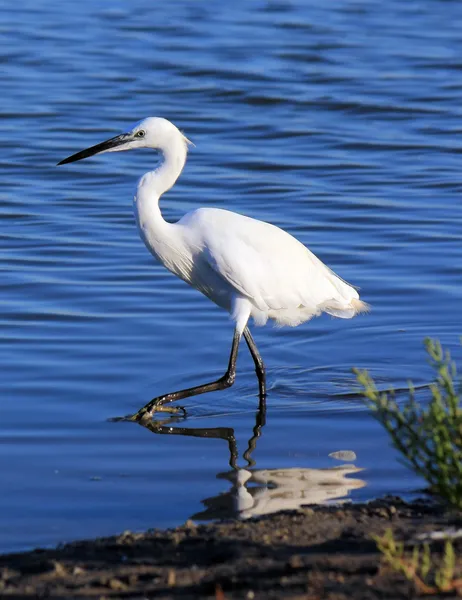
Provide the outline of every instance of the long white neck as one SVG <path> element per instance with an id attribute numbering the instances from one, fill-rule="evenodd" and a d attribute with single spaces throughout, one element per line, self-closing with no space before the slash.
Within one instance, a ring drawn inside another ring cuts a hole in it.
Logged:
<path id="1" fill-rule="evenodd" d="M 177 136 L 171 137 L 168 142 L 163 148 L 159 148 L 163 156 L 162 164 L 155 170 L 147 173 L 139 180 L 137 191 L 137 195 L 143 195 L 147 194 L 154 202 L 158 203 L 160 196 L 170 189 L 174 184 L 183 170 L 186 161 L 187 151 L 187 143 L 179 131 Z"/>
<path id="2" fill-rule="evenodd" d="M 178 130 L 178 135 L 171 136 L 166 144 L 160 150 L 163 155 L 162 163 L 157 169 L 143 175 L 138 184 L 136 195 L 134 199 L 135 215 L 141 236 L 147 247 L 159 260 L 165 264 L 164 255 L 164 249 L 169 243 L 172 225 L 163 219 L 159 206 L 159 200 L 162 194 L 172 187 L 183 170 L 187 155 L 187 142 Z"/>

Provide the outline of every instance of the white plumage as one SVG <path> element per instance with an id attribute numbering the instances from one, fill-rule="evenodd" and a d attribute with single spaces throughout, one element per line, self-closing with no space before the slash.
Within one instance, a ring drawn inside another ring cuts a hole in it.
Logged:
<path id="1" fill-rule="evenodd" d="M 140 122 L 130 131 L 65 159 L 61 164 L 82 159 L 97 153 L 142 148 L 153 148 L 162 151 L 163 161 L 157 169 L 144 175 L 140 180 L 134 200 L 135 215 L 141 236 L 149 250 L 165 267 L 229 312 L 236 325 L 237 339 L 246 330 L 246 339 L 255 361 L 261 360 L 257 351 L 253 351 L 247 335 L 253 341 L 246 327 L 250 316 L 257 325 L 264 325 L 269 318 L 279 326 L 296 326 L 324 312 L 339 318 L 351 318 L 369 307 L 359 299 L 358 291 L 340 278 L 294 237 L 276 226 L 229 211 L 215 208 L 201 208 L 191 211 L 176 223 L 171 224 L 164 220 L 159 208 L 159 199 L 175 182 L 183 169 L 186 160 L 189 140 L 167 119 L 151 117 Z"/>
<path id="2" fill-rule="evenodd" d="M 296 326 L 323 312 L 342 318 L 349 318 L 366 309 L 356 290 L 341 279 L 295 238 L 276 226 L 229 211 L 215 208 L 199 208 L 187 214 L 176 224 L 165 223 L 158 209 L 159 198 L 176 180 L 183 168 L 186 159 L 188 142 L 178 129 L 168 121 L 150 118 L 138 124 L 149 134 L 151 127 L 156 138 L 158 129 L 168 132 L 163 138 L 168 145 L 159 146 L 164 153 L 165 160 L 158 170 L 146 175 L 141 179 L 135 199 L 135 213 L 142 237 L 148 249 L 170 270 L 229 312 L 242 331 L 250 315 L 257 325 L 264 325 L 270 318 L 278 325 Z"/>
<path id="3" fill-rule="evenodd" d="M 179 223 L 185 225 L 189 238 L 199 242 L 196 246 L 200 248 L 198 259 L 210 266 L 227 284 L 223 289 L 228 300 L 222 307 L 229 309 L 229 298 L 237 294 L 250 303 L 250 314 L 258 325 L 264 325 L 268 319 L 274 320 L 277 325 L 295 326 L 324 311 L 335 316 L 346 318 L 353 317 L 360 305 L 357 291 L 339 278 L 299 241 L 279 228 L 267 223 L 225 210 L 201 208 L 185 216 Z M 219 299 L 212 294 L 211 299 L 219 305 Z"/>

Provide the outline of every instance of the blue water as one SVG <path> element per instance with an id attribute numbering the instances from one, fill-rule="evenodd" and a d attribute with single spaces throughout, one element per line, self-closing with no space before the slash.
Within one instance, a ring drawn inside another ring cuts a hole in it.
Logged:
<path id="1" fill-rule="evenodd" d="M 423 484 L 397 462 L 386 435 L 353 393 L 352 366 L 368 367 L 381 386 L 404 386 L 410 377 L 417 386 L 431 379 L 421 340 L 427 335 L 439 337 L 457 356 L 462 325 L 462 3 L 432 0 L 403 2 L 275 0 L 225 3 L 79 0 L 59 3 L 38 0 L 17 2 L 0 1 L 1 112 L 0 117 L 1 208 L 0 385 L 0 551 L 14 550 L 133 529 L 173 526 L 192 516 L 198 519 L 235 515 L 244 506 L 252 514 L 251 496 L 265 491 L 264 477 L 287 477 L 285 493 L 295 501 L 365 500 L 386 493 L 412 494 Z M 126 130 L 134 121 L 149 115 L 166 116 L 196 143 L 180 181 L 161 203 L 167 219 L 174 220 L 199 205 L 229 208 L 277 224 L 295 235 L 344 278 L 358 286 L 373 312 L 350 321 L 322 317 L 295 329 L 253 331 L 268 368 L 269 393 L 266 426 L 258 427 L 256 378 L 246 350 L 240 354 L 237 381 L 232 389 L 188 400 L 189 417 L 170 426 L 198 429 L 233 428 L 239 456 L 235 463 L 248 469 L 236 474 L 230 466 L 229 438 L 162 435 L 133 424 L 108 422 L 111 417 L 132 413 L 155 395 L 206 381 L 223 374 L 233 331 L 226 314 L 154 263 L 138 237 L 130 205 L 137 177 L 152 166 L 156 157 L 148 152 L 110 154 L 56 169 L 55 164 L 70 154 Z M 352 450 L 357 458 L 344 471 L 330 452 Z M 317 481 L 289 491 L 295 468 Z M 248 461 L 242 456 L 255 427 L 259 437 Z M 324 479 L 339 479 L 327 489 Z"/>

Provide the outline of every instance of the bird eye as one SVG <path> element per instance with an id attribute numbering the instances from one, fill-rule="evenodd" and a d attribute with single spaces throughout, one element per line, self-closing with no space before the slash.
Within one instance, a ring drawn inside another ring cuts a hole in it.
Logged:
<path id="1" fill-rule="evenodd" d="M 135 137 L 140 138 L 144 138 L 145 136 L 145 131 L 143 130 L 138 131 L 135 135 Z"/>

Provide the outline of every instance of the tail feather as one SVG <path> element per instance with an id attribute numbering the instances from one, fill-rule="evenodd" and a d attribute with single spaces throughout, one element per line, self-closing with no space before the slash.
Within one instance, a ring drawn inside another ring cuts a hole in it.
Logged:
<path id="1" fill-rule="evenodd" d="M 366 313 L 370 312 L 371 310 L 371 306 L 367 303 L 359 299 L 352 299 L 351 303 L 350 303 L 354 310 L 355 310 L 355 314 Z"/>
<path id="2" fill-rule="evenodd" d="M 349 319 L 360 313 L 365 313 L 370 310 L 370 306 L 366 303 L 356 298 L 350 300 L 349 304 L 344 304 L 336 300 L 330 300 L 325 302 L 319 307 L 322 311 L 335 317 Z"/>

